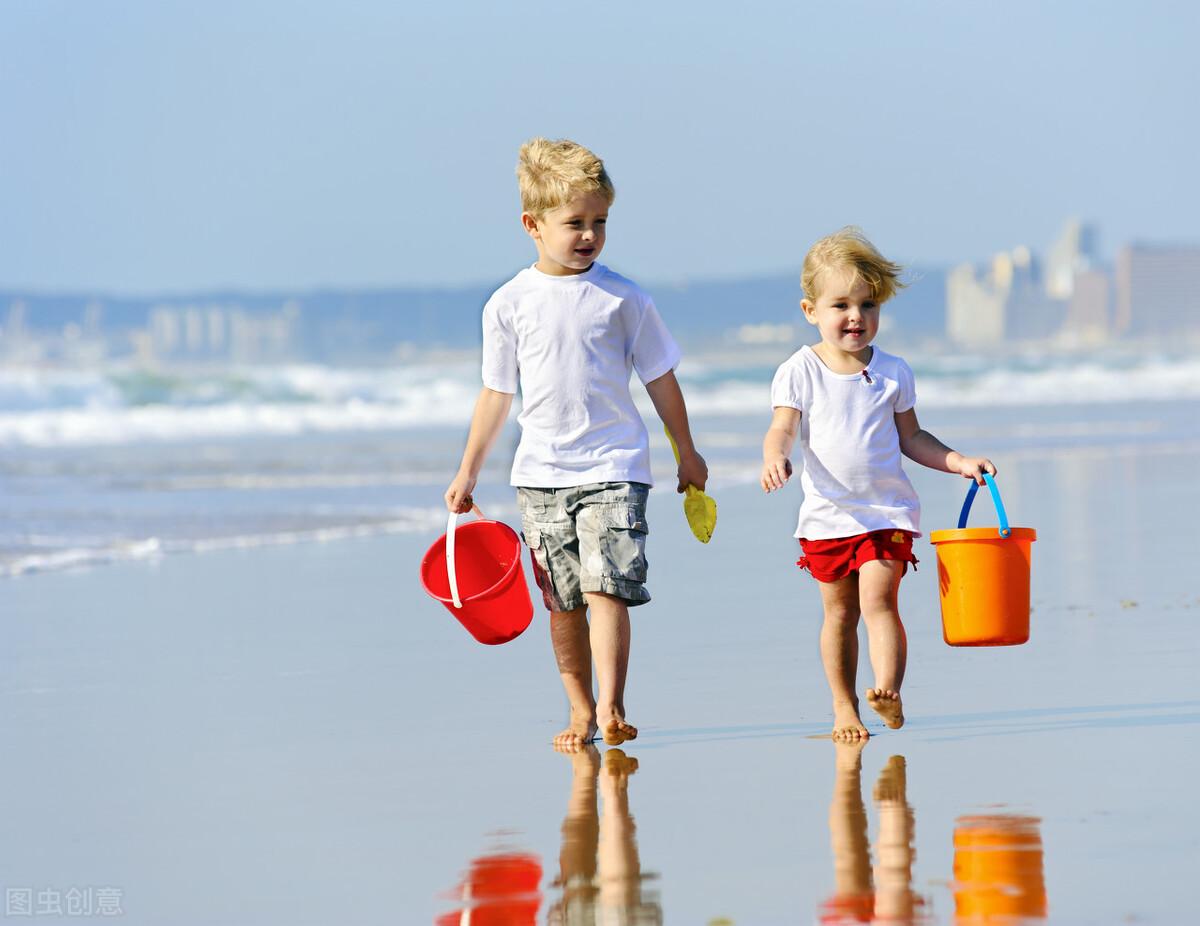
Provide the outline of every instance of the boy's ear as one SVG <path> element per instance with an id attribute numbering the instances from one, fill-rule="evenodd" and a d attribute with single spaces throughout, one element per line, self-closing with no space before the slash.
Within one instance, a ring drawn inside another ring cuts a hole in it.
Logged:
<path id="1" fill-rule="evenodd" d="M 525 230 L 532 238 L 536 239 L 540 238 L 540 231 L 538 227 L 538 220 L 531 214 L 527 212 L 523 212 L 521 216 L 521 221 Z"/>
<path id="2" fill-rule="evenodd" d="M 802 299 L 800 305 L 805 318 L 810 324 L 817 324 L 814 313 L 815 309 L 815 305 L 807 299 Z"/>

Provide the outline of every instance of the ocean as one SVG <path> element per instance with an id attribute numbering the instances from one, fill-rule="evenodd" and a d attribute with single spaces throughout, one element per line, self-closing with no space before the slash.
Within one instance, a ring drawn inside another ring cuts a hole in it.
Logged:
<path id="1" fill-rule="evenodd" d="M 82 370 L 0 368 L 0 577 L 213 550 L 318 541 L 385 533 L 439 533 L 445 518 L 441 495 L 457 466 L 479 382 L 476 353 L 439 351 L 386 367 L 351 369 L 312 365 L 148 371 L 125 368 Z M 992 456 L 1003 471 L 1005 459 L 1039 450 L 1129 444 L 1187 453 L 1200 448 L 1200 362 L 1191 357 L 1113 352 L 1085 356 L 1050 354 L 1003 358 L 953 354 L 907 355 L 916 372 L 921 422 L 957 449 Z M 768 392 L 773 370 L 791 349 L 779 346 L 708 351 L 687 357 L 678 371 L 700 446 L 711 466 L 712 489 L 757 482 L 761 434 L 770 416 Z M 489 513 L 504 517 L 514 511 L 506 474 L 518 434 L 511 420 L 481 477 L 477 498 Z M 639 385 L 634 389 L 651 433 L 657 481 L 670 489 L 672 462 L 649 400 Z"/>

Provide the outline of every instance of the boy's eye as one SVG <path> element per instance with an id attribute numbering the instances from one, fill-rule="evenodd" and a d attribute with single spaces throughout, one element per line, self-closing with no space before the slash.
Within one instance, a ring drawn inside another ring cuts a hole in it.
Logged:
<path id="1" fill-rule="evenodd" d="M 873 309 L 877 307 L 877 303 L 873 301 L 866 301 L 862 304 L 864 309 Z"/>
<path id="2" fill-rule="evenodd" d="M 598 218 L 595 223 L 595 224 L 600 225 L 605 225 L 607 220 L 605 219 L 607 218 Z"/>
<path id="3" fill-rule="evenodd" d="M 842 301 L 843 302 L 838 302 L 834 304 L 834 307 L 840 309 L 844 309 L 848 307 L 846 302 Z"/>

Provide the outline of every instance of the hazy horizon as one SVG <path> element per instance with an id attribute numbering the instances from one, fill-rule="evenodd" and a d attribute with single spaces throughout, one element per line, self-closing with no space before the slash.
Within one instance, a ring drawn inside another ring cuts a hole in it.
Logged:
<path id="1" fill-rule="evenodd" d="M 400 7 L 378 0 L 347 7 L 255 0 L 229 7 L 160 5 L 146 0 L 46 1 L 0 6 L 0 101 L 8 141 L 0 155 L 0 288 L 137 294 L 221 289 L 460 288 L 506 277 L 533 258 L 520 226 L 513 168 L 519 143 L 536 134 L 577 138 L 605 157 L 618 191 L 604 263 L 647 282 L 775 276 L 796 271 L 808 242 L 836 227 L 857 223 L 889 255 L 905 263 L 940 266 L 979 261 L 1020 244 L 1043 253 L 1071 215 L 1096 223 L 1105 256 L 1125 241 L 1200 241 L 1200 194 L 1192 162 L 1200 131 L 1189 118 L 1198 78 L 1191 54 L 1200 8 L 1184 2 L 971 5 L 850 2 L 822 8 L 769 1 L 736 12 L 671 1 L 649 7 L 613 3 L 602 16 L 535 1 L 514 11 L 479 1 Z"/>

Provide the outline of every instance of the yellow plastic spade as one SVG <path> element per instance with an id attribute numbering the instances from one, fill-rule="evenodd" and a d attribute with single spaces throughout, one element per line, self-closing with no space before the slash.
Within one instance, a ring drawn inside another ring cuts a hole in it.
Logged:
<path id="1" fill-rule="evenodd" d="M 701 543 L 708 543 L 714 533 L 717 517 L 717 507 L 715 501 L 702 490 L 690 484 L 686 488 L 683 504 L 685 516 L 693 533 Z M 679 460 L 679 452 L 674 438 L 664 424 L 664 428 L 678 466 Z"/>

